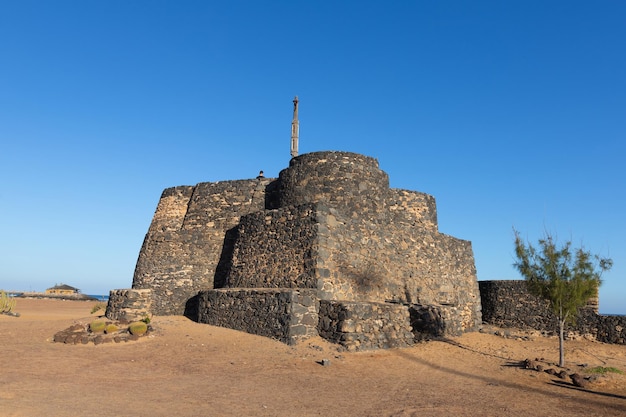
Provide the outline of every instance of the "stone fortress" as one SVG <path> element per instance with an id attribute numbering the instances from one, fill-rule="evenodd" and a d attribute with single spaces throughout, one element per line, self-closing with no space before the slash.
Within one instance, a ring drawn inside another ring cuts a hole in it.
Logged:
<path id="1" fill-rule="evenodd" d="M 266 178 L 261 174 L 255 179 L 224 181 L 164 189 L 139 255 L 131 289 L 111 290 L 106 315 L 111 320 L 136 320 L 152 315 L 185 315 L 195 321 L 240 330 L 293 344 L 317 335 L 353 351 L 408 346 L 419 340 L 455 335 L 477 329 L 482 323 L 546 331 L 554 328 L 555 318 L 545 301 L 529 294 L 523 281 L 477 281 L 471 243 L 438 232 L 435 198 L 420 192 L 390 188 L 388 177 L 374 158 L 349 152 L 315 152 L 298 156 L 298 99 L 294 99 L 290 164 L 275 178 Z M 597 298 L 580 311 L 579 321 L 567 331 L 609 343 L 626 344 L 626 316 L 599 316 Z"/>
<path id="2" fill-rule="evenodd" d="M 438 229 L 435 198 L 420 192 L 390 188 L 388 176 L 374 158 L 349 152 L 314 152 L 298 156 L 298 102 L 295 98 L 290 163 L 276 178 L 257 177 L 253 179 L 215 182 L 169 188 L 163 191 L 139 255 L 131 290 L 112 290 L 106 317 L 118 318 L 133 314 L 184 315 L 199 322 L 227 327 L 274 338 L 290 344 L 318 335 L 352 350 L 407 346 L 423 338 L 455 334 L 476 329 L 481 322 L 481 303 L 471 243 L 440 233 Z"/>

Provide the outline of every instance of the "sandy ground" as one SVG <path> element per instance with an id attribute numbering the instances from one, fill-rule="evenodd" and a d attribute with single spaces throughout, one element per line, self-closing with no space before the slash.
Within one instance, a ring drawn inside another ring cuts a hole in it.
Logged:
<path id="1" fill-rule="evenodd" d="M 607 373 L 585 390 L 548 374 L 519 368 L 518 363 L 527 358 L 542 358 L 556 362 L 558 342 L 555 338 L 538 337 L 531 341 L 517 340 L 476 332 L 446 341 L 422 343 L 411 348 L 357 353 L 339 352 L 335 346 L 318 338 L 294 348 L 272 340 L 235 331 L 196 323 L 179 316 L 153 318 L 155 333 L 137 342 L 99 345 L 67 345 L 51 342 L 53 334 L 77 322 L 87 322 L 98 316 L 90 314 L 94 302 L 50 300 L 18 299 L 16 310 L 22 314 L 19 318 L 0 315 L 0 414 L 4 416 L 409 416 L 626 416 L 626 374 Z M 626 371 L 626 347 L 586 341 L 567 341 L 566 359 L 571 370 L 580 372 L 580 365 L 613 367 Z M 324 359 L 331 361 L 329 367 L 319 364 Z"/>

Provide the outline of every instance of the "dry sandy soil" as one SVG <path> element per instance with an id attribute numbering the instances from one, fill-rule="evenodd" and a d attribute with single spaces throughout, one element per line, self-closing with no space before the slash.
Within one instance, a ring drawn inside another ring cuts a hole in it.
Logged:
<path id="1" fill-rule="evenodd" d="M 423 343 L 410 348 L 357 353 L 339 352 L 335 346 L 317 339 L 293 348 L 272 340 L 235 331 L 196 323 L 179 316 L 153 317 L 154 333 L 136 342 L 113 344 L 66 345 L 51 342 L 53 334 L 78 322 L 88 322 L 97 316 L 89 314 L 95 302 L 19 299 L 16 308 L 22 317 L 0 316 L 0 414 L 4 416 L 298 416 L 520 416 L 626 416 L 626 374 L 607 373 L 585 389 L 576 388 L 570 382 L 545 373 L 519 368 L 518 363 L 527 358 L 544 358 L 548 362 L 557 360 L 558 341 L 554 338 L 537 337 L 530 341 L 513 339 L 477 332 L 449 340 Z M 582 372 L 580 365 L 612 367 L 626 371 L 626 347 L 586 341 L 567 341 L 565 357 L 572 372 Z M 330 366 L 321 366 L 322 359 L 330 360 Z"/>

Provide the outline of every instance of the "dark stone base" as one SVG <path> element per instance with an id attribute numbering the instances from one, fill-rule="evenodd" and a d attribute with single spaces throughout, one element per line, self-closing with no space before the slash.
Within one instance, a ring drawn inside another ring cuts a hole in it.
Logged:
<path id="1" fill-rule="evenodd" d="M 420 341 L 443 338 L 453 336 L 459 336 L 465 332 L 476 330 L 473 328 L 468 328 L 462 325 L 462 319 L 459 308 L 455 306 L 438 304 L 434 305 L 425 305 L 415 304 L 410 306 L 409 310 L 411 319 L 411 324 L 415 337 L 415 341 Z"/>
<path id="2" fill-rule="evenodd" d="M 334 301 L 321 300 L 320 305 L 320 319 L 318 329 L 320 336 L 332 342 L 340 344 L 350 351 L 358 351 L 384 348 L 407 347 L 413 345 L 413 336 L 410 323 L 408 307 L 400 304 L 378 303 L 370 302 Z"/>
<path id="3" fill-rule="evenodd" d="M 317 335 L 318 312 L 319 306 L 314 290 L 276 289 L 218 289 L 200 292 L 198 298 L 198 322 L 218 326 L 225 327 L 275 339 L 290 345 Z"/>

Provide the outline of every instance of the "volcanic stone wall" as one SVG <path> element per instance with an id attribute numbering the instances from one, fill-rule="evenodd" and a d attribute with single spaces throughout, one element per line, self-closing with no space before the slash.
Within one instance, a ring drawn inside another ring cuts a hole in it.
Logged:
<path id="1" fill-rule="evenodd" d="M 308 203 L 322 202 L 334 207 L 347 210 L 357 215 L 366 216 L 374 218 L 376 214 L 381 213 L 389 186 L 389 182 L 387 174 L 378 168 L 378 162 L 373 158 L 357 154 L 345 152 L 315 152 L 302 155 L 291 159 L 289 167 L 281 171 L 279 175 L 279 205 L 283 207 Z"/>
<path id="2" fill-rule="evenodd" d="M 548 301 L 532 295 L 527 290 L 525 281 L 513 280 L 503 280 L 501 281 L 479 281 L 482 306 L 482 314 L 483 322 L 504 327 L 530 328 L 538 330 L 555 330 L 556 319 L 550 311 Z"/>
<path id="3" fill-rule="evenodd" d="M 218 274 L 222 269 L 218 267 L 221 259 L 226 260 L 232 250 L 233 236 L 231 231 L 238 223 L 241 215 L 265 209 L 266 190 L 273 179 L 259 179 L 201 183 L 194 187 L 188 186 L 175 187 L 164 190 L 140 252 L 133 279 L 133 289 L 152 289 L 154 313 L 162 315 L 173 314 L 183 314 L 186 302 L 201 290 L 214 287 L 214 280 L 225 280 Z"/>
<path id="4" fill-rule="evenodd" d="M 201 307 L 198 318 L 198 322 L 239 330 L 254 334 L 272 338 L 288 344 L 293 344 L 297 342 L 318 335 L 317 331 L 319 304 L 314 290 L 274 289 L 243 289 L 239 290 L 223 289 L 210 290 L 199 293 Z"/>
<path id="5" fill-rule="evenodd" d="M 147 289 L 140 290 L 132 289 L 121 289 L 119 290 L 111 290 L 109 296 L 106 313 L 105 314 L 107 318 L 118 321 L 123 320 L 130 322 L 138 320 L 142 320 L 151 316 L 152 312 L 151 304 L 152 300 L 151 290 Z"/>
<path id="6" fill-rule="evenodd" d="M 414 191 L 399 189 L 390 189 L 388 195 L 386 202 L 387 218 L 388 222 L 395 225 L 412 228 L 418 228 L 435 232 L 438 230 L 438 226 L 436 204 L 434 197 L 424 193 Z"/>
<path id="7" fill-rule="evenodd" d="M 315 268 L 317 225 L 315 204 L 304 204 L 297 206 L 262 211 L 242 216 L 236 231 L 236 239 L 226 278 L 225 288 L 317 288 Z"/>
<path id="8" fill-rule="evenodd" d="M 550 309 L 547 301 L 529 293 L 525 281 L 521 280 L 497 280 L 493 281 L 479 281 L 482 304 L 483 322 L 504 327 L 527 328 L 551 332 L 557 330 L 557 319 Z M 574 326 L 567 325 L 566 331 L 590 336 L 602 342 L 609 343 L 626 344 L 626 316 L 610 316 L 597 314 L 597 303 L 592 299 L 590 305 L 579 310 L 579 316 Z"/>
<path id="9" fill-rule="evenodd" d="M 480 322 L 480 301 L 473 255 L 470 242 L 457 239 L 438 233 L 389 222 L 376 225 L 364 219 L 343 216 L 336 211 L 328 223 L 319 227 L 327 233 L 320 239 L 318 254 L 326 254 L 323 266 L 329 276 L 323 279 L 320 298 L 359 301 L 390 301 L 406 304 L 437 304 L 447 306 L 451 313 L 461 321 L 461 327 L 465 330 L 474 329 Z"/>
<path id="10" fill-rule="evenodd" d="M 341 301 L 324 301 L 320 302 L 319 322 L 318 330 L 321 337 L 344 346 L 350 351 L 358 351 L 385 348 L 406 347 L 412 345 L 414 338 L 410 324 L 408 307 L 402 305 L 386 303 L 369 303 Z"/>

